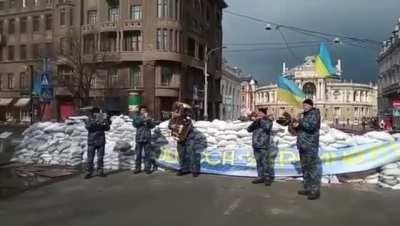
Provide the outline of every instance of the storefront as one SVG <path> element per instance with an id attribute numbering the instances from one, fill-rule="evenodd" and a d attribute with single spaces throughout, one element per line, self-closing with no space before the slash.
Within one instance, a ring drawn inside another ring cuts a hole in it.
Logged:
<path id="1" fill-rule="evenodd" d="M 29 113 L 31 112 L 30 103 L 31 99 L 29 98 L 20 98 L 14 103 L 13 107 L 15 111 L 16 115 L 18 121 L 25 124 L 26 123 L 30 123 L 31 114 Z"/>
<path id="2" fill-rule="evenodd" d="M 9 107 L 11 103 L 14 100 L 11 98 L 0 98 L 0 122 L 8 122 L 13 121 L 12 112 L 11 112 Z"/>

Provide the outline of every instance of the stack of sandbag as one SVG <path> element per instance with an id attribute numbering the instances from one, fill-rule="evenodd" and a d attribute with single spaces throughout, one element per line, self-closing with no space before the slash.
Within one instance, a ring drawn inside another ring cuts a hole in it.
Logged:
<path id="1" fill-rule="evenodd" d="M 400 190 L 400 162 L 395 162 L 397 163 L 392 163 L 382 167 L 380 173 L 378 177 L 379 182 L 378 183 L 381 187 L 394 189 L 396 190 Z"/>
<path id="2" fill-rule="evenodd" d="M 36 123 L 24 132 L 24 138 L 17 151 L 13 160 L 28 163 L 34 163 L 56 165 L 68 165 L 75 166 L 80 164 L 86 160 L 87 142 L 87 133 L 84 123 L 85 117 L 71 117 L 64 123 Z M 211 122 L 203 121 L 194 122 L 194 132 L 189 136 L 190 144 L 197 152 L 210 151 L 231 151 L 235 150 L 252 151 L 252 134 L 246 131 L 251 122 L 234 121 L 230 122 L 215 120 Z M 121 169 L 130 169 L 134 167 L 134 159 L 133 150 L 135 146 L 135 136 L 136 130 L 132 125 L 132 120 L 127 116 L 116 116 L 111 118 L 112 123 L 110 127 L 110 131 L 106 132 L 106 143 L 104 163 L 106 169 L 116 170 Z M 369 132 L 362 136 L 347 134 L 322 123 L 320 133 L 320 147 L 323 151 L 336 150 L 357 145 L 366 145 L 375 143 L 395 142 L 395 137 L 385 132 Z M 271 144 L 280 150 L 296 148 L 296 137 L 290 134 L 288 128 L 273 122 Z M 159 150 L 164 146 L 173 144 L 174 140 L 168 127 L 169 122 L 165 121 L 153 129 L 152 142 L 153 148 Z"/>
<path id="3" fill-rule="evenodd" d="M 64 165 L 75 166 L 81 163 L 82 156 L 87 147 L 87 131 L 83 123 L 84 118 L 80 117 L 81 118 L 72 118 L 64 123 L 52 123 L 48 122 L 40 123 L 36 123 L 23 132 L 24 138 L 17 148 L 17 150 L 12 160 L 26 163 L 30 163 L 54 165 Z"/>
<path id="4" fill-rule="evenodd" d="M 76 166 L 86 161 L 87 157 L 87 140 L 88 134 L 84 122 L 88 117 L 71 117 L 63 123 L 50 123 L 52 122 L 36 123 L 23 132 L 24 138 L 19 146 L 12 160 L 19 162 L 52 165 L 61 165 Z M 104 167 L 111 170 L 126 169 L 130 169 L 134 167 L 134 156 L 125 154 L 124 152 L 130 152 L 126 148 L 133 149 L 135 145 L 135 136 L 136 130 L 132 125 L 132 120 L 126 116 L 111 117 L 112 123 L 110 127 L 110 131 L 106 132 L 106 143 L 104 161 Z M 118 144 L 126 149 L 123 152 L 114 147 Z"/>

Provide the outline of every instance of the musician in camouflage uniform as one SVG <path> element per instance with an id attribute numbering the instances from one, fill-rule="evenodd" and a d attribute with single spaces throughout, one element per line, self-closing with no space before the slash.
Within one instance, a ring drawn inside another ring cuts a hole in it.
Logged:
<path id="1" fill-rule="evenodd" d="M 177 144 L 178 159 L 180 167 L 177 173 L 177 176 L 181 176 L 192 173 L 193 177 L 198 177 L 200 173 L 200 167 L 196 151 L 193 147 L 192 141 L 193 133 L 193 129 L 190 129 L 189 133 L 184 141 L 178 141 Z M 183 107 L 182 103 L 175 103 L 173 109 L 174 107 L 174 111 L 172 114 L 172 118 L 169 122 L 169 130 L 173 130 L 175 126 L 179 126 L 175 122 L 179 121 L 187 126 L 192 127 L 192 123 L 189 110 Z"/>
<path id="2" fill-rule="evenodd" d="M 299 151 L 300 159 L 302 169 L 304 184 L 304 190 L 297 191 L 299 195 L 307 195 L 310 200 L 318 199 L 320 196 L 320 187 L 322 170 L 321 163 L 318 152 L 319 148 L 319 134 L 321 121 L 320 116 L 320 111 L 313 107 L 313 100 L 308 99 L 303 102 L 304 113 L 303 111 L 303 117 L 294 122 L 294 126 L 297 130 L 297 147 Z"/>
<path id="3" fill-rule="evenodd" d="M 145 167 L 144 169 L 146 174 L 152 173 L 151 168 L 152 164 L 151 153 L 151 130 L 156 126 L 156 122 L 153 121 L 148 115 L 147 108 L 144 106 L 140 106 L 139 111 L 134 113 L 133 120 L 133 126 L 137 129 L 136 136 L 136 144 L 135 149 L 136 157 L 135 168 L 134 173 L 137 174 L 141 172 L 142 156 L 144 150 L 144 163 Z"/>
<path id="4" fill-rule="evenodd" d="M 85 123 L 85 126 L 88 131 L 88 139 L 87 162 L 87 174 L 85 175 L 85 179 L 89 179 L 92 178 L 94 169 L 94 158 L 97 151 L 97 175 L 101 177 L 107 176 L 104 174 L 103 167 L 104 163 L 103 162 L 105 151 L 106 138 L 105 137 L 105 131 L 108 131 L 110 128 L 110 122 L 109 118 L 104 118 L 102 112 L 101 114 L 99 108 L 96 107 L 91 110 L 91 114 L 89 118 Z"/>
<path id="5" fill-rule="evenodd" d="M 267 115 L 267 108 L 263 108 L 258 110 L 257 116 L 253 116 L 252 119 L 253 123 L 247 128 L 248 132 L 253 133 L 252 138 L 252 143 L 254 151 L 254 154 L 256 161 L 258 177 L 251 182 L 254 184 L 265 183 L 266 186 L 270 186 L 273 180 L 274 176 L 273 162 L 271 145 L 270 144 L 270 139 L 273 122 Z"/>

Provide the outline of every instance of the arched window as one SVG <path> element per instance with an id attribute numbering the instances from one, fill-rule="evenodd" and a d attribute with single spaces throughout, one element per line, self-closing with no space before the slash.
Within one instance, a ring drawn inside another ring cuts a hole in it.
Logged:
<path id="1" fill-rule="evenodd" d="M 303 87 L 303 90 L 306 96 L 306 98 L 310 99 L 314 99 L 316 92 L 316 88 L 314 84 L 310 82 L 306 83 Z"/>

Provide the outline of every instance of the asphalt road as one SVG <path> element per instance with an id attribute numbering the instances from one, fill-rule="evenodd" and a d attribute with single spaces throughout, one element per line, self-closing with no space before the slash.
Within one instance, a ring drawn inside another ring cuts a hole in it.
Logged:
<path id="1" fill-rule="evenodd" d="M 27 225 L 36 226 L 120 226 L 124 225 L 163 226 L 220 226 L 304 225 L 311 226 L 329 226 L 360 225 L 364 226 L 399 225 L 400 221 L 399 207 L 400 199 L 399 192 L 369 187 L 365 185 L 331 185 L 322 189 L 322 199 L 315 201 L 309 201 L 304 197 L 296 195 L 296 191 L 301 185 L 297 182 L 276 182 L 269 188 L 262 185 L 252 185 L 249 178 L 234 178 L 217 176 L 203 175 L 195 179 L 190 176 L 184 177 L 177 177 L 171 173 L 163 173 L 159 172 L 150 176 L 142 175 L 135 176 L 130 171 L 117 174 L 109 175 L 106 179 L 94 178 L 90 180 L 83 180 L 81 176 L 29 191 L 15 197 L 0 201 L 0 225 L 5 226 L 23 226 Z"/>

